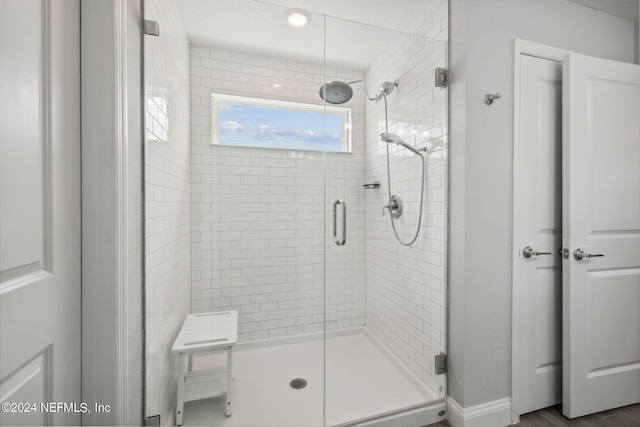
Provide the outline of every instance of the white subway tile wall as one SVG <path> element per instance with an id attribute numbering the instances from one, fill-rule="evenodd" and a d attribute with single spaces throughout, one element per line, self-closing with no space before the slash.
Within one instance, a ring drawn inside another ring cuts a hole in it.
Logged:
<path id="1" fill-rule="evenodd" d="M 237 95 L 316 104 L 323 104 L 318 93 L 323 82 L 339 76 L 341 80 L 363 79 L 365 73 L 287 59 L 231 51 L 214 47 L 191 45 L 191 145 L 192 249 L 192 312 L 234 309 L 239 311 L 239 341 L 245 341 L 322 331 L 325 326 L 330 329 L 363 325 L 365 309 L 364 190 L 365 147 L 364 140 L 364 93 L 362 89 L 344 106 L 352 108 L 353 132 L 353 154 L 215 146 L 211 146 L 211 93 Z M 348 236 L 346 246 L 336 246 L 332 240 L 332 207 L 337 198 L 346 200 L 348 211 Z"/>
<path id="2" fill-rule="evenodd" d="M 145 18 L 161 22 L 161 37 L 145 36 L 145 72 L 146 118 L 145 165 L 146 327 L 146 416 L 160 415 L 164 425 L 174 425 L 176 383 L 176 359 L 171 353 L 171 347 L 190 309 L 191 281 L 191 229 L 189 111 L 189 43 L 180 20 L 173 18 L 179 15 L 175 2 L 167 0 L 145 0 Z"/>
<path id="3" fill-rule="evenodd" d="M 396 133 L 411 145 L 436 150 L 428 154 L 422 223 L 418 240 L 410 247 L 403 246 L 396 240 L 388 214 L 381 216 L 382 207 L 388 203 L 387 147 L 390 151 L 391 191 L 404 200 L 404 214 L 394 222 L 403 242 L 409 242 L 414 236 L 418 221 L 421 175 L 421 160 L 406 149 L 379 141 L 379 133 L 385 131 L 384 103 L 368 103 L 366 107 L 367 131 L 366 172 L 367 182 L 380 181 L 381 188 L 367 192 L 366 223 L 366 325 L 389 349 L 419 377 L 435 390 L 446 387 L 444 376 L 435 375 L 433 365 L 435 355 L 446 350 L 446 267 L 447 209 L 447 103 L 446 90 L 434 87 L 434 71 L 436 67 L 446 67 L 447 13 L 447 0 L 433 0 L 408 28 L 417 36 L 401 36 L 366 72 L 367 87 L 377 87 L 384 81 L 399 80 L 399 86 L 388 98 L 389 132 Z"/>

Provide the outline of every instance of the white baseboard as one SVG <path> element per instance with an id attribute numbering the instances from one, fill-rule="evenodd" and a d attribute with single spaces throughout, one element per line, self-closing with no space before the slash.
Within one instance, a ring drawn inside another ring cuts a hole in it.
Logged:
<path id="1" fill-rule="evenodd" d="M 511 398 L 505 398 L 466 408 L 462 407 L 453 399 L 449 396 L 447 400 L 448 408 L 448 420 L 452 427 L 503 427 L 511 424 Z"/>

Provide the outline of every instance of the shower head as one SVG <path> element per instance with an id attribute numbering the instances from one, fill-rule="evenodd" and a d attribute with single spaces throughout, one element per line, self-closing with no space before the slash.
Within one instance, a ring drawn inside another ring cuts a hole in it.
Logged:
<path id="1" fill-rule="evenodd" d="M 322 99 L 328 103 L 333 104 L 342 104 L 349 101 L 353 95 L 353 91 L 350 85 L 354 83 L 360 82 L 363 80 L 358 80 L 347 83 L 339 81 L 335 81 L 329 82 L 323 85 L 320 89 L 319 94 Z"/>
<path id="2" fill-rule="evenodd" d="M 406 148 L 416 154 L 421 156 L 422 154 L 416 149 L 407 143 L 403 140 L 397 135 L 392 133 L 384 132 L 380 134 L 380 136 L 382 141 L 389 143 L 394 143 L 402 146 Z"/>
<path id="3" fill-rule="evenodd" d="M 388 81 L 384 81 L 381 85 L 379 90 L 379 94 L 382 96 L 387 96 L 392 93 L 399 84 L 399 83 L 398 79 L 392 83 Z"/>

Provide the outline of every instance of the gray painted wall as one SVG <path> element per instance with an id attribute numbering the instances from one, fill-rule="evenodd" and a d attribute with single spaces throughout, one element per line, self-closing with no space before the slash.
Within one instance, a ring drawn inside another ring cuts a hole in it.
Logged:
<path id="1" fill-rule="evenodd" d="M 450 294 L 449 341 L 449 395 L 464 408 L 510 396 L 510 342 L 512 223 L 513 52 L 515 37 L 594 56 L 628 62 L 634 62 L 634 23 L 599 12 L 568 1 L 510 0 L 450 0 L 450 225 L 449 290 Z M 504 97 L 489 107 L 483 103 L 484 94 L 498 92 Z"/>

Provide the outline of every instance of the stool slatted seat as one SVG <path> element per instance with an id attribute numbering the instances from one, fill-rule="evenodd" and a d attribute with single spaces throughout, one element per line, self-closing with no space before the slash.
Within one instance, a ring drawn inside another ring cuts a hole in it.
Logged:
<path id="1" fill-rule="evenodd" d="M 231 417 L 232 411 L 231 397 L 232 393 L 232 370 L 233 348 L 237 341 L 237 332 L 238 316 L 237 311 L 227 311 L 225 312 L 197 313 L 188 315 L 179 334 L 172 347 L 172 353 L 178 355 L 178 384 L 176 414 L 176 425 L 182 425 L 185 402 L 223 395 L 227 395 L 226 415 Z M 208 369 L 192 370 L 192 358 L 194 354 L 209 352 L 218 350 L 227 350 L 227 367 Z M 185 375 L 184 362 L 188 355 L 188 370 Z"/>

